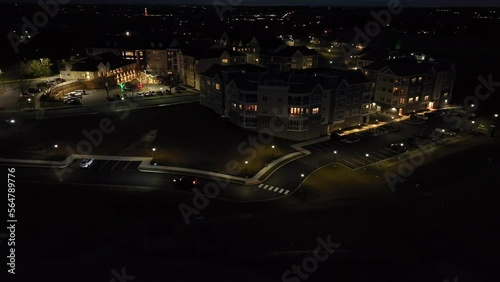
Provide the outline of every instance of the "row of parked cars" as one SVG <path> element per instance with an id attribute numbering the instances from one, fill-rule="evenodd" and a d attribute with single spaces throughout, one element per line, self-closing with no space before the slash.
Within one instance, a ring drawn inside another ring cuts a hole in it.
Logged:
<path id="1" fill-rule="evenodd" d="M 441 143 L 445 141 L 447 137 L 451 137 L 455 136 L 459 133 L 463 132 L 463 130 L 459 129 L 452 130 L 443 128 L 435 128 L 430 134 L 419 137 L 415 136 L 402 139 L 400 143 L 391 144 L 387 146 L 387 148 L 398 153 L 402 153 L 406 152 L 410 148 L 420 148 L 429 143 L 424 140 L 429 139 L 436 143 Z"/>
<path id="2" fill-rule="evenodd" d="M 397 127 L 391 124 L 387 124 L 374 128 L 369 129 L 365 131 L 365 134 L 372 136 L 378 136 L 392 132 L 396 131 L 399 129 Z M 338 133 L 333 133 L 330 135 L 330 139 L 334 141 L 338 141 L 349 144 L 358 142 L 361 140 L 356 136 L 351 134 L 347 135 L 341 135 Z"/>
<path id="3" fill-rule="evenodd" d="M 82 104 L 82 98 L 84 97 L 82 96 L 87 94 L 85 90 L 77 90 L 73 91 L 64 95 L 62 99 L 62 102 L 65 104 L 74 105 L 78 105 Z"/>

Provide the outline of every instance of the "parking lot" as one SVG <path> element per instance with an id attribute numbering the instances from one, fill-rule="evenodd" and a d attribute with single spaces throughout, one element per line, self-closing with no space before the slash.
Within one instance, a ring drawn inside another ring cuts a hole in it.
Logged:
<path id="1" fill-rule="evenodd" d="M 75 162 L 79 169 L 89 170 L 93 171 L 97 170 L 101 171 L 124 172 L 136 171 L 141 162 L 139 161 L 127 161 L 105 160 L 95 160 L 89 167 L 85 168 L 79 167 L 78 165 L 82 159 L 76 159 Z"/>
<path id="2" fill-rule="evenodd" d="M 370 146 L 370 150 L 366 151 L 365 150 L 361 151 L 356 148 L 349 148 L 351 144 L 345 144 L 339 141 L 328 140 L 323 142 L 310 145 L 304 148 L 315 154 L 323 154 L 331 156 L 332 160 L 335 159 L 335 162 L 344 165 L 349 168 L 354 170 L 398 155 L 400 154 L 383 146 L 381 147 L 375 148 L 375 146 Z M 363 142 L 363 138 L 367 138 L 366 134 L 360 133 L 354 133 L 354 135 L 361 139 L 359 142 Z M 338 151 L 334 159 L 333 155 L 333 151 Z M 368 157 L 365 155 L 368 154 Z"/>
<path id="3" fill-rule="evenodd" d="M 466 122 L 462 123 L 463 132 L 459 133 L 455 136 L 443 136 L 443 138 L 433 140 L 433 136 L 428 135 L 437 128 L 449 128 L 450 126 L 442 118 L 436 117 L 419 124 L 410 124 L 402 122 L 394 123 L 398 130 L 389 131 L 374 129 L 351 133 L 347 136 L 338 136 L 328 140 L 303 147 L 314 155 L 319 156 L 328 163 L 334 163 L 341 164 L 349 168 L 354 170 L 362 168 L 384 160 L 396 157 L 402 154 L 405 150 L 399 151 L 393 150 L 399 148 L 388 149 L 389 145 L 394 144 L 402 144 L 403 140 L 418 139 L 428 142 L 438 144 L 445 144 L 452 140 L 457 140 L 469 134 L 470 130 L 464 129 L 471 124 Z M 404 147 L 409 151 L 418 150 L 415 145 L 405 141 Z M 426 138 L 420 135 L 426 132 Z"/>

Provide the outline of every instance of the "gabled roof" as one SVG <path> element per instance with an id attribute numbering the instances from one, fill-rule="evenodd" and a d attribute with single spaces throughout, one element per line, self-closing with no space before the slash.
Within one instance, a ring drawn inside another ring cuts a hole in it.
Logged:
<path id="1" fill-rule="evenodd" d="M 131 62 L 124 61 L 121 57 L 114 54 L 110 52 L 105 52 L 107 53 L 103 53 L 85 58 L 77 62 L 72 65 L 72 71 L 86 71 L 93 72 L 97 70 L 99 64 L 102 63 L 105 65 L 109 64 L 111 69 L 115 69 L 123 66 L 131 64 Z"/>
<path id="2" fill-rule="evenodd" d="M 275 52 L 274 52 L 270 55 L 274 56 L 283 57 L 290 57 L 294 55 L 297 51 L 301 53 L 306 56 L 318 55 L 318 54 L 314 49 L 310 49 L 305 46 L 287 46 L 284 48 L 280 49 Z"/>
<path id="3" fill-rule="evenodd" d="M 383 60 L 385 61 L 376 62 L 364 67 L 365 70 L 379 71 L 386 67 L 390 69 L 395 75 L 405 77 L 414 75 L 418 75 L 425 74 L 429 72 L 433 66 L 433 64 L 425 62 L 418 62 L 415 60 Z"/>
<path id="4" fill-rule="evenodd" d="M 206 44 L 201 45 L 195 44 L 191 44 L 185 46 L 181 48 L 182 54 L 188 56 L 193 57 L 198 60 L 201 59 L 215 58 L 219 58 L 225 51 L 232 57 L 243 56 L 247 55 L 229 49 L 223 48 L 210 48 L 213 44 L 210 45 Z"/>

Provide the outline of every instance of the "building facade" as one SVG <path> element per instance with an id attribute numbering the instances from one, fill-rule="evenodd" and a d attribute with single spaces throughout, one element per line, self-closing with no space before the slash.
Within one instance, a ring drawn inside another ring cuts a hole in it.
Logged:
<path id="1" fill-rule="evenodd" d="M 215 65 L 206 72 L 201 74 L 200 104 L 212 109 L 219 114 L 226 117 L 235 124 L 245 129 L 258 131 L 271 130 L 276 137 L 300 141 L 307 140 L 330 134 L 332 131 L 357 125 L 365 120 L 369 121 L 368 111 L 363 111 L 364 107 L 370 104 L 371 90 L 371 84 L 360 71 L 327 69 L 323 70 L 315 69 L 291 72 L 282 70 L 279 65 L 266 69 L 248 65 L 228 66 Z"/>
<path id="2" fill-rule="evenodd" d="M 374 102 L 380 106 L 381 110 L 393 114 L 401 115 L 428 109 L 435 109 L 447 106 L 451 100 L 456 73 L 453 65 L 436 62 L 427 62 L 407 60 L 388 60 L 374 63 L 363 68 L 365 75 L 374 82 L 375 86 L 374 93 Z"/>

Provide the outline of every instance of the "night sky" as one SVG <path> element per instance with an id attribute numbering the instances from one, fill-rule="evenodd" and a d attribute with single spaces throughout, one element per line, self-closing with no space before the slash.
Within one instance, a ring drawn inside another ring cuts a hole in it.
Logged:
<path id="1" fill-rule="evenodd" d="M 241 1 L 242 5 L 278 5 L 282 6 L 301 5 L 329 5 L 333 6 L 337 5 L 346 6 L 354 6 L 358 5 L 367 6 L 385 6 L 390 0 L 306 0 L 142 0 L 70 0 L 68 4 L 89 3 L 118 4 L 144 4 L 148 3 L 153 4 L 199 4 L 212 5 L 214 2 L 219 1 L 223 3 L 227 3 L 230 1 L 236 3 Z M 440 6 L 473 6 L 496 7 L 500 6 L 500 1 L 496 0 L 478 0 L 474 1 L 466 0 L 400 0 L 403 5 L 408 6 L 429 6 L 433 7 Z M 0 3 L 39 2 L 36 0 L 22 0 L 18 1 L 8 0 L 0 0 Z"/>

